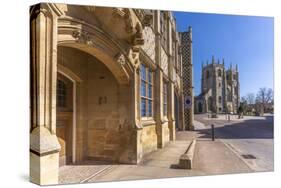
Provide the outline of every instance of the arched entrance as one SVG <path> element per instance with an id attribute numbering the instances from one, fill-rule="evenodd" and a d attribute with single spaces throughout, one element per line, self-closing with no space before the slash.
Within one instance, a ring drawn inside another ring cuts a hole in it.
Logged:
<path id="1" fill-rule="evenodd" d="M 213 112 L 213 101 L 211 95 L 208 99 L 208 110 L 209 112 Z"/>
<path id="2" fill-rule="evenodd" d="M 65 165 L 69 162 L 81 162 L 87 160 L 112 161 L 118 162 L 123 154 L 127 155 L 129 144 L 125 145 L 129 136 L 125 138 L 121 135 L 129 134 L 130 122 L 130 118 L 132 118 L 132 105 L 130 100 L 128 100 L 131 96 L 130 89 L 130 85 L 124 85 L 119 83 L 115 76 L 107 67 L 104 63 L 90 54 L 76 48 L 60 46 L 58 48 L 58 67 L 69 75 L 73 77 L 73 86 L 69 85 L 67 88 L 72 88 L 76 90 L 72 96 L 76 96 L 76 101 L 73 97 L 73 108 L 69 108 L 67 116 L 65 111 L 63 118 L 68 118 L 70 122 L 71 117 L 76 117 L 76 120 L 73 120 L 72 126 L 65 126 L 58 131 L 59 140 L 66 141 L 61 143 L 63 148 L 65 143 L 65 152 L 60 155 L 65 156 L 66 160 Z M 58 74 L 58 86 L 61 84 L 60 79 L 66 83 L 65 78 Z M 75 81 L 77 76 L 82 81 Z M 58 130 L 60 126 L 58 122 Z"/>
<path id="3" fill-rule="evenodd" d="M 74 19 L 68 17 L 58 19 L 58 52 L 57 56 L 58 60 L 58 65 L 63 65 L 73 72 L 84 81 L 77 84 L 77 93 L 76 108 L 77 108 L 76 131 L 72 131 L 76 136 L 76 141 L 72 141 L 77 145 L 72 147 L 73 152 L 77 162 L 85 160 L 102 160 L 118 162 L 134 163 L 138 155 L 134 155 L 136 144 L 131 144 L 137 140 L 134 136 L 135 116 L 137 116 L 134 105 L 139 105 L 131 102 L 136 96 L 136 92 L 132 89 L 137 83 L 133 66 L 137 61 L 138 56 L 131 50 L 129 45 L 121 48 L 115 40 L 104 32 L 95 26 L 89 26 L 89 24 L 81 23 Z"/>

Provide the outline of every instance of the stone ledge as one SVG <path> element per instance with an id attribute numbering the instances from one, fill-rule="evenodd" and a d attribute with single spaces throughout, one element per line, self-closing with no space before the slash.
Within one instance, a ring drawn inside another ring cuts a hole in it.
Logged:
<path id="1" fill-rule="evenodd" d="M 195 148 L 196 143 L 196 139 L 194 139 L 189 146 L 185 153 L 181 155 L 179 161 L 178 168 L 185 169 L 192 169 L 193 165 L 193 160 Z"/>

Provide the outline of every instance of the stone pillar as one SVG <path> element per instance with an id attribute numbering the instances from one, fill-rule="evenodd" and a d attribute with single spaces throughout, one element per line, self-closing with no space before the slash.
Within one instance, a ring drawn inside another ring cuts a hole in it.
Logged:
<path id="1" fill-rule="evenodd" d="M 43 4 L 34 5 L 30 10 L 30 18 L 31 64 L 31 116 L 30 139 L 30 180 L 35 183 L 41 185 L 56 184 L 58 183 L 59 157 L 60 146 L 56 134 L 56 90 L 57 68 L 57 20 L 56 16 L 51 9 L 51 5 Z"/>
<path id="2" fill-rule="evenodd" d="M 169 125 L 168 123 L 169 127 L 169 133 L 170 141 L 174 141 L 175 139 L 175 119 L 174 115 L 175 111 L 174 106 L 174 83 L 170 81 L 168 87 L 168 115 Z"/>
<path id="3" fill-rule="evenodd" d="M 155 35 L 156 48 L 155 59 L 157 67 L 156 71 L 155 72 L 155 76 L 154 105 L 154 115 L 156 122 L 157 143 L 158 148 L 163 148 L 165 144 L 162 123 L 164 123 L 163 120 L 163 100 L 162 96 L 163 90 L 163 73 L 161 67 L 161 45 L 160 24 L 160 11 L 156 9 L 155 14 L 155 31 L 156 37 Z"/>
<path id="4" fill-rule="evenodd" d="M 136 137 L 136 159 L 136 163 L 139 163 L 141 160 L 143 155 L 142 140 L 141 141 L 142 135 L 142 128 L 140 120 L 141 119 L 140 104 L 141 99 L 140 92 L 140 74 L 139 66 L 137 69 L 136 67 L 134 71 L 133 88 L 133 93 L 134 115 L 135 130 L 134 130 Z M 128 157 L 130 157 L 129 155 Z"/>
<path id="5" fill-rule="evenodd" d="M 165 144 L 163 128 L 162 124 L 164 123 L 163 116 L 163 99 L 162 95 L 163 91 L 163 74 L 161 69 L 160 68 L 156 70 L 155 75 L 155 90 L 154 94 L 155 104 L 155 114 L 156 126 L 157 140 L 157 144 L 158 148 L 163 148 Z"/>
<path id="6" fill-rule="evenodd" d="M 175 128 L 174 105 L 174 84 L 173 82 L 177 80 L 173 79 L 177 77 L 176 76 L 174 71 L 174 67 L 175 63 L 172 54 L 173 54 L 172 49 L 173 42 L 172 33 L 172 25 L 171 21 L 172 17 L 169 17 L 168 22 L 168 71 L 169 81 L 170 79 L 168 86 L 168 102 L 167 100 L 168 106 L 168 113 L 167 115 L 168 119 L 169 135 L 170 141 L 176 140 L 175 139 Z"/>

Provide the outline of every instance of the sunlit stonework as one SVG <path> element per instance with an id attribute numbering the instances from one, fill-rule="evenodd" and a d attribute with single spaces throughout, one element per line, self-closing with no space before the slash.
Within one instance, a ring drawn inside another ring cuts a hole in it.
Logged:
<path id="1" fill-rule="evenodd" d="M 175 130 L 185 130 L 183 112 L 182 80 L 180 42 L 176 27 L 175 21 L 171 12 L 167 11 L 86 6 L 46 3 L 31 6 L 30 14 L 31 48 L 32 52 L 31 63 L 31 78 L 32 82 L 31 93 L 32 99 L 31 104 L 30 153 L 31 173 L 31 181 L 44 185 L 48 184 L 65 183 L 62 177 L 59 181 L 61 167 L 70 164 L 79 164 L 85 161 L 108 161 L 116 163 L 137 164 L 142 160 L 143 156 L 166 146 L 170 141 L 175 141 Z M 172 51 L 170 43 L 176 47 Z M 40 26 L 40 30 L 35 29 Z"/>

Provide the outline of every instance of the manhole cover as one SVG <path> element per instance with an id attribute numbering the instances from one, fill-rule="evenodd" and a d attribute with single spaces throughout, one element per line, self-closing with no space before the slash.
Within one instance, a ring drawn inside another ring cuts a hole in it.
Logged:
<path id="1" fill-rule="evenodd" d="M 249 154 L 243 154 L 242 157 L 246 159 L 255 159 L 257 158 L 253 155 Z"/>

